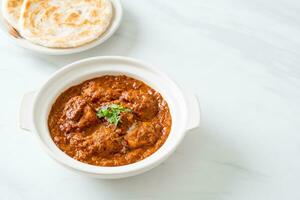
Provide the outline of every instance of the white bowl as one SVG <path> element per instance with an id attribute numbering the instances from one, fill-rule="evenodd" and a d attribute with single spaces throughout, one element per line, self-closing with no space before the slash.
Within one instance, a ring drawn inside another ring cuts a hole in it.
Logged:
<path id="1" fill-rule="evenodd" d="M 78 61 L 62 68 L 49 78 L 39 91 L 26 94 L 23 99 L 20 112 L 20 127 L 35 132 L 37 137 L 48 154 L 57 161 L 72 170 L 88 175 L 100 178 L 122 178 L 138 174 L 146 171 L 156 166 L 166 159 L 175 149 L 179 144 L 188 130 L 198 127 L 200 120 L 200 112 L 197 97 L 184 91 L 167 76 L 153 67 L 131 58 L 108 56 L 106 57 L 94 57 Z M 57 97 L 65 90 L 72 86 L 80 83 L 86 80 L 108 74 L 111 75 L 126 75 L 141 80 L 159 92 L 168 103 L 172 118 L 172 125 L 170 134 L 165 143 L 153 154 L 145 159 L 129 165 L 114 167 L 102 167 L 90 165 L 76 160 L 70 157 L 59 149 L 52 140 L 48 129 L 47 122 L 48 115 L 52 105 Z"/>
<path id="2" fill-rule="evenodd" d="M 38 45 L 31 42 L 25 39 L 21 38 L 16 38 L 9 34 L 9 31 L 3 16 L 3 11 L 1 12 L 0 17 L 0 28 L 3 33 L 13 42 L 17 45 L 29 50 L 39 53 L 49 55 L 63 55 L 76 53 L 84 51 L 90 49 L 99 45 L 106 41 L 108 39 L 115 33 L 119 26 L 121 22 L 123 14 L 122 6 L 121 5 L 120 0 L 109 0 L 112 2 L 113 10 L 113 18 L 109 27 L 106 32 L 103 33 L 100 37 L 93 41 L 87 44 L 78 47 L 72 48 L 49 48 Z M 2 0 L 3 4 L 4 0 Z"/>

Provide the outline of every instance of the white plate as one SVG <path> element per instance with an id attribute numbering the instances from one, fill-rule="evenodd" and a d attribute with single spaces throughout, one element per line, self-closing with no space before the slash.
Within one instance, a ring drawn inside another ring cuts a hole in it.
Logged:
<path id="1" fill-rule="evenodd" d="M 111 37 L 116 31 L 118 28 L 121 22 L 123 13 L 121 4 L 119 0 L 109 0 L 112 2 L 113 8 L 113 18 L 110 26 L 106 32 L 102 34 L 99 38 L 85 45 L 73 48 L 67 48 L 63 49 L 55 48 L 49 48 L 38 45 L 30 42 L 30 41 L 23 39 L 18 39 L 14 37 L 9 34 L 8 28 L 4 20 L 3 14 L 1 11 L 0 20 L 0 28 L 2 33 L 9 38 L 9 40 L 13 42 L 17 45 L 32 51 L 43 54 L 52 55 L 63 55 L 76 53 L 84 51 L 92 48 L 101 44 Z M 1 4 L 2 6 L 3 1 L 4 0 L 2 0 Z"/>

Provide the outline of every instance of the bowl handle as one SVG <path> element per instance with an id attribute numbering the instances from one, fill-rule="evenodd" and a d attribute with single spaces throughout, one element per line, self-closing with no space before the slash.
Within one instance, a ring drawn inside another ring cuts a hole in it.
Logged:
<path id="1" fill-rule="evenodd" d="M 21 103 L 21 105 L 19 113 L 19 127 L 24 130 L 29 131 L 33 130 L 32 129 L 32 110 L 33 102 L 35 95 L 36 92 L 27 92 L 23 97 Z"/>
<path id="2" fill-rule="evenodd" d="M 188 112 L 188 116 L 187 129 L 188 131 L 199 127 L 200 123 L 200 106 L 198 98 L 196 95 L 189 92 L 186 92 L 186 97 Z"/>

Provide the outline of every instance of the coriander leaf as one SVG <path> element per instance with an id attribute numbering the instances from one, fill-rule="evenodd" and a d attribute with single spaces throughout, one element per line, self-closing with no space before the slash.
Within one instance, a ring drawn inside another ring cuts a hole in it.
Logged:
<path id="1" fill-rule="evenodd" d="M 111 124 L 114 124 L 116 126 L 121 122 L 120 115 L 121 113 L 126 112 L 132 112 L 132 110 L 128 108 L 126 108 L 120 105 L 114 104 L 110 104 L 112 105 L 104 106 L 98 110 L 96 114 L 99 119 L 104 118 Z"/>

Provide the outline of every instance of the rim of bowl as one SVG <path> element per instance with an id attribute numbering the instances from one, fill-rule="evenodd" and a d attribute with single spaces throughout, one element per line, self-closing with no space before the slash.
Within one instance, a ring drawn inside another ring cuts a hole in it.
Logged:
<path id="1" fill-rule="evenodd" d="M 131 164 L 120 166 L 109 167 L 97 166 L 88 164 L 78 161 L 71 157 L 66 154 L 60 150 L 61 154 L 59 155 L 50 148 L 43 140 L 37 130 L 35 122 L 33 125 L 33 132 L 37 135 L 39 142 L 43 145 L 44 149 L 54 160 L 68 168 L 70 168 L 83 173 L 93 175 L 117 175 L 121 176 L 125 174 L 131 173 L 132 175 L 137 174 L 150 169 L 158 165 L 174 152 L 176 148 L 180 143 L 184 137 L 186 132 L 187 116 L 187 107 L 185 98 L 181 88 L 171 79 L 167 75 L 156 68 L 136 59 L 126 57 L 116 56 L 99 56 L 97 57 L 92 57 L 80 60 L 67 65 L 62 68 L 53 74 L 43 85 L 38 91 L 35 97 L 33 105 L 33 110 L 34 110 L 37 104 L 43 90 L 48 87 L 52 85 L 56 78 L 61 75 L 79 67 L 83 67 L 81 65 L 88 62 L 93 61 L 115 60 L 127 62 L 135 64 L 142 66 L 144 70 L 149 70 L 162 78 L 166 83 L 170 84 L 170 86 L 175 88 L 181 94 L 176 94 L 176 98 L 178 97 L 182 103 L 182 109 L 186 113 L 181 113 L 184 120 L 182 121 L 181 130 L 171 130 L 170 134 L 167 140 L 170 138 L 172 131 L 180 135 L 176 135 L 177 139 L 173 140 L 169 148 L 161 150 L 167 141 L 156 151 L 151 155 L 142 160 Z M 35 120 L 35 112 L 33 111 L 31 116 L 33 123 Z M 54 144 L 53 139 L 51 142 Z M 63 155 L 64 159 L 60 156 Z M 174 117 L 172 115 L 172 120 Z"/>
<path id="2" fill-rule="evenodd" d="M 27 40 L 22 38 L 18 39 L 12 36 L 8 31 L 7 25 L 5 23 L 5 19 L 3 15 L 3 7 L 5 0 L 2 0 L 1 6 L 1 10 L 2 12 L 0 15 L 0 26 L 1 32 L 3 32 L 5 36 L 9 38 L 12 42 L 21 47 L 34 52 L 49 55 L 64 55 L 73 54 L 85 51 L 95 47 L 105 42 L 106 41 L 116 32 L 120 25 L 123 17 L 123 9 L 120 0 L 110 0 L 112 4 L 113 10 L 113 17 L 111 22 L 107 30 L 96 39 L 84 45 L 72 48 L 50 48 L 35 44 Z"/>

